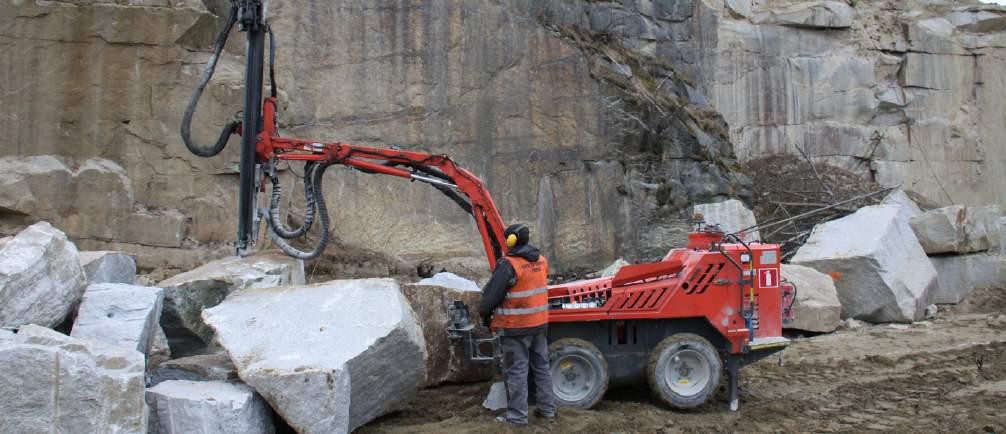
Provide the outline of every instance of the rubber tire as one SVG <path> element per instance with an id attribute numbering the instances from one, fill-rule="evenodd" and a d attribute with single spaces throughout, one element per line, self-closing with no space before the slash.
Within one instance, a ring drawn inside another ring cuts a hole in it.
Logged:
<path id="1" fill-rule="evenodd" d="M 549 354 L 550 370 L 560 358 L 569 355 L 577 355 L 582 357 L 590 363 L 598 379 L 597 384 L 586 397 L 578 401 L 563 401 L 553 390 L 553 395 L 558 405 L 573 407 L 583 409 L 589 409 L 595 405 L 602 399 L 608 388 L 609 378 L 607 363 L 602 353 L 591 343 L 582 339 L 570 338 L 564 338 L 550 344 L 548 348 Z M 557 384 L 553 374 L 553 388 Z"/>
<path id="2" fill-rule="evenodd" d="M 704 338 L 698 335 L 689 333 L 679 333 L 668 337 L 661 341 L 651 353 L 647 367 L 647 377 L 651 390 L 666 403 L 672 407 L 682 409 L 694 408 L 703 404 L 716 392 L 720 382 L 723 365 L 718 353 L 714 347 Z M 663 378 L 666 369 L 658 369 L 670 361 L 672 356 L 683 349 L 693 350 L 705 358 L 709 364 L 710 376 L 708 383 L 700 392 L 690 396 L 680 395 L 669 388 Z"/>

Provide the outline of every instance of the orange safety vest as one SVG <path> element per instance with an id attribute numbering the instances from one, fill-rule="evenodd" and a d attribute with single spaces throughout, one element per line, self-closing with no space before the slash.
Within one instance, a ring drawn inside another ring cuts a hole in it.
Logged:
<path id="1" fill-rule="evenodd" d="M 504 300 L 495 311 L 491 325 L 491 330 L 536 327 L 546 324 L 548 320 L 548 292 L 547 284 L 548 262 L 544 256 L 540 256 L 534 263 L 521 257 L 506 257 L 512 266 L 516 274 L 516 282 L 513 287 L 509 289 Z"/>

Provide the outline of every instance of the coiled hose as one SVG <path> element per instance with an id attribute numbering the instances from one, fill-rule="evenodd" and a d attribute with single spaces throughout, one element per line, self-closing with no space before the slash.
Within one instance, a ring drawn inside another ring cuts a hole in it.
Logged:
<path id="1" fill-rule="evenodd" d="M 315 214 L 315 205 L 313 172 L 316 166 L 312 161 L 305 164 L 304 172 L 304 177 L 305 205 L 306 211 L 302 225 L 296 229 L 289 229 L 284 225 L 280 210 L 280 204 L 282 192 L 282 188 L 277 176 L 270 176 L 272 187 L 272 191 L 270 205 L 270 210 L 267 215 L 270 228 L 280 237 L 286 239 L 292 239 L 302 236 L 307 233 L 313 223 Z"/>
<path id="2" fill-rule="evenodd" d="M 277 186 L 275 179 L 270 213 L 267 219 L 270 229 L 269 233 L 272 240 L 283 252 L 293 257 L 304 260 L 313 259 L 321 255 L 328 243 L 330 222 L 327 212 L 327 207 L 324 200 L 322 188 L 322 181 L 324 173 L 330 165 L 329 163 L 321 163 L 311 169 L 308 177 L 308 170 L 305 168 L 305 185 L 312 184 L 310 196 L 314 199 L 307 203 L 308 212 L 312 217 L 317 214 L 320 218 L 321 228 L 321 238 L 311 251 L 302 251 L 291 245 L 284 236 L 279 233 L 282 229 L 286 235 L 298 232 L 302 229 L 306 233 L 305 226 L 309 226 L 305 216 L 305 224 L 296 230 L 291 231 L 284 228 L 277 229 L 281 225 L 279 221 Z M 308 186 L 304 188 L 307 196 Z"/>
<path id="3" fill-rule="evenodd" d="M 216 143 L 211 146 L 198 145 L 192 141 L 190 133 L 192 118 L 199 100 L 214 72 L 218 60 L 226 43 L 229 34 L 238 18 L 238 8 L 232 5 L 225 27 L 218 36 L 213 54 L 210 59 L 207 66 L 202 75 L 199 83 L 191 97 L 183 117 L 180 130 L 183 141 L 190 152 L 201 157 L 211 157 L 220 153 L 226 145 L 229 138 L 235 131 L 240 124 L 237 120 L 232 120 L 225 125 Z"/>

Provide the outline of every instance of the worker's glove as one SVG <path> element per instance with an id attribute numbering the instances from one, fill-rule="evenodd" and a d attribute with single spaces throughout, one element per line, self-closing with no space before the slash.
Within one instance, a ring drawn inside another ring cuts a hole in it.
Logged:
<path id="1" fill-rule="evenodd" d="M 482 316 L 482 325 L 487 328 L 489 328 L 491 324 L 492 319 L 492 315 L 486 315 Z"/>

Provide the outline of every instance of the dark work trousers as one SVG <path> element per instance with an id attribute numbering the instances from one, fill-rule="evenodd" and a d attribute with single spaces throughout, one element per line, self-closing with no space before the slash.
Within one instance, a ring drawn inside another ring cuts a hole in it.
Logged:
<path id="1" fill-rule="evenodd" d="M 536 403 L 540 412 L 548 416 L 554 415 L 556 411 L 548 355 L 547 340 L 544 332 L 520 336 L 501 336 L 501 342 L 504 358 L 503 367 L 508 394 L 508 410 L 506 416 L 507 420 L 513 423 L 522 424 L 528 424 L 528 383 L 529 369 L 533 372 L 535 383 L 535 395 Z"/>

